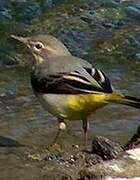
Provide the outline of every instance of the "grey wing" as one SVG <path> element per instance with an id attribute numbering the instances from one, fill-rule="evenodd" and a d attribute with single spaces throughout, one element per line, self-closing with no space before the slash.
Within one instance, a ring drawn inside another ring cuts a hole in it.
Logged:
<path id="1" fill-rule="evenodd" d="M 95 68 L 93 68 L 81 67 L 74 71 L 66 73 L 67 72 L 61 72 L 53 74 L 48 74 L 44 76 L 38 77 L 34 74 L 32 74 L 31 78 L 31 82 L 33 89 L 37 92 L 42 93 L 46 93 L 65 94 L 72 94 L 91 93 L 98 93 L 102 92 L 107 93 L 111 93 L 113 92 L 111 84 L 109 80 L 105 74 L 102 71 Z"/>

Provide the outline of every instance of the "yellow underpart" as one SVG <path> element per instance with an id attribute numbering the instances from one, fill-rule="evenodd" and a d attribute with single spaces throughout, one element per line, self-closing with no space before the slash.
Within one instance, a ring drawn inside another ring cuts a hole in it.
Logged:
<path id="1" fill-rule="evenodd" d="M 94 105 L 99 103 L 102 104 L 103 102 L 103 105 L 106 99 L 106 95 L 104 94 L 100 95 L 96 94 L 89 94 L 87 95 L 76 95 L 69 97 L 68 102 L 69 106 L 73 109 L 73 108 L 76 109 L 82 108 L 83 106 L 88 105 Z"/>
<path id="2" fill-rule="evenodd" d="M 66 102 L 66 106 L 65 106 L 67 114 L 67 118 L 68 116 L 71 120 L 78 119 L 86 118 L 93 113 L 98 109 L 99 109 L 110 103 L 121 103 L 119 102 L 123 101 L 124 97 L 122 94 L 114 93 L 99 93 L 97 94 L 88 94 L 72 95 L 68 96 Z"/>
<path id="3" fill-rule="evenodd" d="M 107 100 L 109 97 L 109 95 L 107 94 L 82 94 L 78 95 L 74 95 L 68 96 L 66 105 L 67 109 L 67 113 L 72 116 L 77 116 L 77 118 L 80 116 L 85 116 L 85 117 L 89 115 L 95 111 L 96 110 L 106 105 L 107 104 L 108 104 Z"/>

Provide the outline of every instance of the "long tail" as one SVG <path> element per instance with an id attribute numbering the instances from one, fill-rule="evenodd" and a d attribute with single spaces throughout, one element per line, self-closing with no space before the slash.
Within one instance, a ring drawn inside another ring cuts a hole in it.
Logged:
<path id="1" fill-rule="evenodd" d="M 123 95 L 119 94 L 114 94 L 116 93 L 112 94 L 112 96 L 107 100 L 110 102 L 120 104 L 126 105 L 137 108 L 139 109 L 140 107 L 140 98 L 139 98 L 128 96 Z"/>

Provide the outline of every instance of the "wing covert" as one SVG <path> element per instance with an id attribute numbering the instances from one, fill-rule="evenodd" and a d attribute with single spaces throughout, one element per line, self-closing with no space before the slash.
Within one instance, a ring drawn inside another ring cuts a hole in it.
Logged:
<path id="1" fill-rule="evenodd" d="M 34 72 L 31 76 L 31 83 L 34 90 L 35 91 L 39 93 L 45 93 L 64 94 L 71 94 L 98 93 L 102 92 L 107 93 L 112 93 L 113 91 L 109 80 L 103 72 L 94 68 L 83 68 L 82 71 L 78 69 L 78 70 L 68 73 L 59 73 L 51 75 L 52 74 L 48 74 L 43 77 L 38 77 Z"/>

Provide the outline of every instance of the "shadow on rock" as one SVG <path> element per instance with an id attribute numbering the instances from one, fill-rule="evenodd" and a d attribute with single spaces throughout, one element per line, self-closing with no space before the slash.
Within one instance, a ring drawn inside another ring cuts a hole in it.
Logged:
<path id="1" fill-rule="evenodd" d="M 23 147 L 24 145 L 19 143 L 19 142 L 15 140 L 8 137 L 6 137 L 0 136 L 0 147 Z"/>

